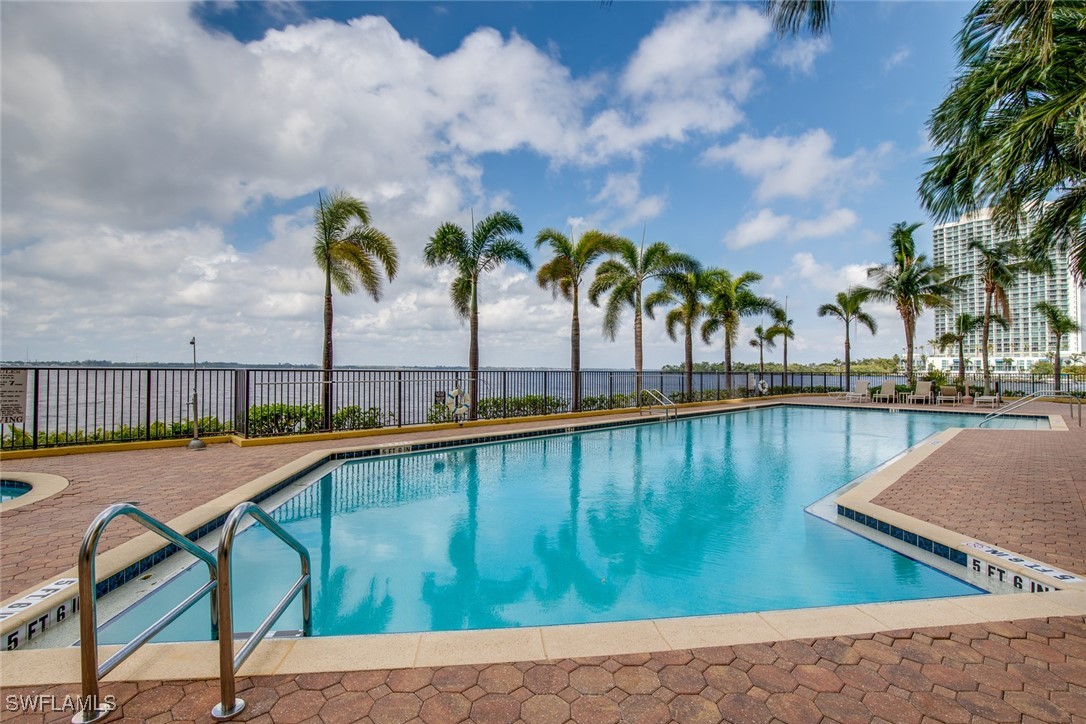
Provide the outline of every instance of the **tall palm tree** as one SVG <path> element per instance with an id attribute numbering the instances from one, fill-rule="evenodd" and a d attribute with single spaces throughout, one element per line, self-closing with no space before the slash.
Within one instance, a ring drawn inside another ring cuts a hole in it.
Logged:
<path id="1" fill-rule="evenodd" d="M 988 352 L 991 323 L 994 315 L 1003 319 L 1006 324 L 1012 323 L 1010 303 L 1007 292 L 1017 281 L 1018 272 L 1027 266 L 1024 262 L 1013 261 L 1018 252 L 1016 245 L 1010 242 L 1001 242 L 988 249 L 980 240 L 973 240 L 968 245 L 968 249 L 977 252 L 977 271 L 985 290 L 985 301 L 982 328 L 981 354 L 985 391 L 985 395 L 990 394 L 991 380 Z"/>
<path id="2" fill-rule="evenodd" d="M 695 325 L 703 318 L 707 311 L 706 293 L 717 270 L 699 270 L 668 274 L 663 277 L 663 283 L 660 289 L 645 298 L 645 311 L 650 318 L 654 318 L 654 311 L 661 306 L 668 305 L 672 306 L 665 318 L 666 331 L 671 341 L 677 341 L 676 330 L 681 327 L 684 334 L 684 387 L 687 402 L 692 398 L 693 337 Z"/>
<path id="3" fill-rule="evenodd" d="M 1081 326 L 1075 322 L 1068 314 L 1058 307 L 1046 301 L 1040 301 L 1033 308 L 1043 316 L 1050 332 L 1056 337 L 1054 363 L 1054 390 L 1059 391 L 1061 387 L 1061 367 L 1062 363 L 1060 351 L 1063 337 L 1081 330 Z"/>
<path id="4" fill-rule="evenodd" d="M 700 266 L 692 257 L 672 251 L 665 242 L 656 242 L 646 247 L 637 248 L 629 239 L 621 239 L 611 258 L 600 264 L 588 292 L 590 302 L 598 307 L 603 295 L 610 293 L 604 308 L 603 330 L 606 337 L 613 341 L 617 334 L 623 309 L 627 307 L 632 308 L 634 315 L 634 351 L 636 395 L 639 401 L 642 388 L 643 355 L 642 338 L 643 288 L 645 282 L 670 274 L 697 270 Z"/>
<path id="5" fill-rule="evenodd" d="M 742 318 L 767 313 L 773 313 L 777 306 L 775 301 L 767 297 L 758 296 L 751 290 L 751 286 L 763 278 L 760 273 L 749 271 L 733 277 L 727 270 L 716 270 L 709 288 L 709 301 L 706 314 L 707 318 L 701 327 L 702 340 L 709 345 L 711 337 L 721 330 L 725 332 L 724 358 L 728 389 L 731 390 L 732 352 L 738 340 L 740 322 Z"/>
<path id="6" fill-rule="evenodd" d="M 470 238 L 463 228 L 450 222 L 441 224 L 424 248 L 424 259 L 427 266 L 451 265 L 457 272 L 450 289 L 453 307 L 458 316 L 469 319 L 470 338 L 469 351 L 470 402 L 470 418 L 475 419 L 477 414 L 479 361 L 478 342 L 478 285 L 482 275 L 510 262 L 518 264 L 530 270 L 532 263 L 527 251 L 511 234 L 524 232 L 518 216 L 506 211 L 496 211 L 473 225 Z"/>
<path id="7" fill-rule="evenodd" d="M 331 429 L 332 414 L 333 324 L 332 286 L 345 295 L 353 294 L 361 288 L 376 301 L 380 299 L 382 288 L 382 271 L 390 282 L 397 274 L 398 256 L 394 243 L 385 233 L 371 226 L 371 217 L 366 203 L 340 190 L 335 190 L 328 197 L 318 194 L 318 206 L 314 211 L 315 229 L 313 256 L 325 277 L 324 304 L 324 330 L 322 360 L 322 406 L 325 429 Z"/>
<path id="8" fill-rule="evenodd" d="M 959 39 L 958 73 L 947 94 L 928 120 L 929 135 L 938 151 L 921 180 L 919 191 L 923 205 L 940 222 L 983 207 L 992 207 L 997 229 L 1011 234 L 1030 227 L 1027 217 L 1035 219 L 1025 244 L 1035 259 L 1054 249 L 1069 250 L 1072 266 L 1080 280 L 1086 273 L 1086 145 L 1082 140 L 1083 97 L 1086 92 L 1086 76 L 1081 70 L 1086 49 L 1086 9 L 1082 2 L 1022 2 L 1014 0 L 980 0 L 966 18 Z"/>
<path id="9" fill-rule="evenodd" d="M 906 346 L 906 371 L 910 382 L 915 381 L 913 360 L 916 323 L 925 308 L 952 308 L 948 297 L 960 291 L 964 276 L 948 277 L 948 270 L 942 265 L 931 265 L 923 254 L 914 257 L 915 245 L 911 235 L 920 224 L 894 224 L 891 231 L 891 247 L 893 260 L 890 264 L 872 267 L 867 270 L 868 277 L 874 281 L 875 285 L 858 289 L 865 297 L 894 304 L 903 321 Z"/>
<path id="10" fill-rule="evenodd" d="M 759 365 L 760 377 L 764 377 L 764 351 L 766 348 L 775 349 L 775 341 L 769 336 L 767 330 L 761 325 L 757 325 L 754 330 L 754 337 L 749 340 L 750 346 L 758 349 L 759 353 Z"/>
<path id="11" fill-rule="evenodd" d="M 845 323 L 845 355 L 844 359 L 846 390 L 849 389 L 851 369 L 851 355 L 850 324 L 854 320 L 868 328 L 873 335 L 877 334 L 878 325 L 875 319 L 868 313 L 863 311 L 862 304 L 866 297 L 863 291 L 850 288 L 846 291 L 837 293 L 836 298 L 836 304 L 828 303 L 821 305 L 817 311 L 819 317 L 831 316 L 839 319 Z"/>
<path id="12" fill-rule="evenodd" d="M 964 344 L 967 337 L 978 329 L 983 322 L 983 318 L 966 313 L 961 313 L 956 317 L 953 329 L 944 333 L 934 340 L 934 344 L 938 347 L 941 352 L 952 346 L 956 346 L 958 352 L 959 370 L 958 383 L 964 387 L 965 382 Z M 995 319 L 1002 320 L 1001 316 Z"/>
<path id="13" fill-rule="evenodd" d="M 553 228 L 547 228 L 538 232 L 535 243 L 537 248 L 545 244 L 549 246 L 554 255 L 551 260 L 542 265 L 537 272 L 537 283 L 544 288 L 550 288 L 555 297 L 559 295 L 572 302 L 571 345 L 572 411 L 579 410 L 581 394 L 580 365 L 580 341 L 579 290 L 588 268 L 603 255 L 617 249 L 621 238 L 594 230 L 587 231 L 576 241 Z"/>
<path id="14" fill-rule="evenodd" d="M 779 336 L 783 341 L 783 376 L 787 379 L 788 369 L 788 341 L 795 338 L 793 326 L 793 320 L 788 318 L 786 309 L 782 308 L 778 308 L 773 311 L 774 323 L 767 331 L 769 338 L 775 341 Z"/>

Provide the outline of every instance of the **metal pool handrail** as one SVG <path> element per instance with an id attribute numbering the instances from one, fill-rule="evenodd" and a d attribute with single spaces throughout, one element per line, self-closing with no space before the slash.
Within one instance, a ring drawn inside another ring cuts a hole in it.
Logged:
<path id="1" fill-rule="evenodd" d="M 80 640 L 82 709 L 71 718 L 72 724 L 87 724 L 104 718 L 112 712 L 114 705 L 100 700 L 99 680 L 198 601 L 204 594 L 215 591 L 218 584 L 216 559 L 210 553 L 132 504 L 123 503 L 109 506 L 94 519 L 86 531 L 79 550 L 78 567 L 80 614 Z M 98 544 L 102 534 L 111 521 L 123 514 L 205 562 L 209 568 L 210 580 L 200 588 L 152 624 L 98 667 L 95 557 Z M 216 637 L 218 633 L 217 595 L 210 596 L 212 636 Z"/>
<path id="2" fill-rule="evenodd" d="M 659 404 L 664 411 L 666 421 L 670 410 L 676 420 L 677 419 L 678 409 L 676 404 L 659 390 L 652 388 L 645 388 L 642 391 L 649 396 L 651 400 Z M 650 411 L 654 405 L 651 401 L 648 407 Z M 639 403 L 639 408 L 642 407 Z"/>
<path id="3" fill-rule="evenodd" d="M 1037 399 L 1044 397 L 1058 397 L 1065 396 L 1070 399 L 1069 406 L 1072 401 L 1078 406 L 1078 412 L 1079 426 L 1082 427 L 1082 400 L 1070 392 L 1063 390 L 1053 390 L 1049 389 L 1035 392 L 1014 402 L 1002 409 L 988 414 L 978 425 L 978 427 L 1005 414 L 1009 413 Z M 1075 408 L 1070 406 L 1071 417 L 1073 421 L 1075 417 Z"/>
<path id="4" fill-rule="evenodd" d="M 311 636 L 311 599 L 310 556 L 306 548 L 254 503 L 245 501 L 231 511 L 224 524 L 218 551 L 218 593 L 221 603 L 219 614 L 219 657 L 221 700 L 210 712 L 215 720 L 229 719 L 239 714 L 245 707 L 245 702 L 236 696 L 235 673 L 298 594 L 302 593 L 303 635 Z M 301 565 L 301 575 L 287 593 L 245 642 L 235 656 L 233 649 L 232 597 L 230 576 L 232 546 L 239 524 L 248 513 L 299 554 Z"/>

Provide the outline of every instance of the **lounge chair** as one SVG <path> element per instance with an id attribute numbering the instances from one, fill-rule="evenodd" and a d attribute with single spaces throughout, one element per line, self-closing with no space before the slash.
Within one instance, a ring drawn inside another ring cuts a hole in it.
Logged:
<path id="1" fill-rule="evenodd" d="M 870 400 L 869 384 L 868 381 L 861 380 L 857 382 L 854 390 L 850 392 L 847 391 L 839 398 L 845 401 L 852 401 L 865 402 Z"/>
<path id="2" fill-rule="evenodd" d="M 932 397 L 932 381 L 918 381 L 914 392 L 908 394 L 905 401 L 910 404 L 918 401 L 931 403 Z"/>
<path id="3" fill-rule="evenodd" d="M 878 402 L 880 399 L 892 404 L 895 400 L 896 392 L 896 384 L 891 380 L 884 381 L 879 391 L 872 397 L 873 401 Z"/>
<path id="4" fill-rule="evenodd" d="M 953 404 L 961 404 L 961 395 L 958 391 L 956 386 L 950 385 L 945 385 L 940 387 L 939 393 L 936 398 L 936 404 L 941 404 L 944 402 L 950 402 Z"/>

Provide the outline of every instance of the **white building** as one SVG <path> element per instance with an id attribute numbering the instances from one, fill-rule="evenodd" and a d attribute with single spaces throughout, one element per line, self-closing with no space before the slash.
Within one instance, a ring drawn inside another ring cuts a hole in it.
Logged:
<path id="1" fill-rule="evenodd" d="M 1006 331 L 993 321 L 989 339 L 989 363 L 995 371 L 1028 371 L 1036 361 L 1051 359 L 1054 341 L 1043 318 L 1033 307 L 1040 301 L 1047 301 L 1066 312 L 1072 319 L 1081 324 L 1081 291 L 1070 270 L 1066 252 L 1050 254 L 1052 273 L 1039 275 L 1020 270 L 1016 284 L 1007 290 L 1011 311 L 1011 327 Z M 947 266 L 951 275 L 970 274 L 961 293 L 952 299 L 953 309 L 935 310 L 935 339 L 953 328 L 957 315 L 964 312 L 980 317 L 984 314 L 985 294 L 984 285 L 977 273 L 978 251 L 967 248 L 971 241 L 978 240 L 987 248 L 1012 237 L 994 230 L 990 209 L 982 209 L 957 221 L 933 226 L 933 263 Z M 967 369 L 980 370 L 982 330 L 978 330 L 966 339 L 964 349 Z M 957 370 L 957 347 L 952 347 L 929 358 L 929 364 L 939 370 Z M 1063 337 L 1060 353 L 1062 360 L 1082 352 L 1082 336 L 1076 333 Z"/>

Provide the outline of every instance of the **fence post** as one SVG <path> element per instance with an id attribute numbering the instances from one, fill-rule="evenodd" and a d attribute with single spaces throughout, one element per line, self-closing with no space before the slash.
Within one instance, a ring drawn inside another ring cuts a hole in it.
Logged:
<path id="1" fill-rule="evenodd" d="M 145 439 L 150 440 L 152 423 L 151 419 L 152 409 L 151 398 L 152 400 L 152 371 L 149 367 L 146 371 L 146 397 L 145 410 L 146 430 Z"/>
<path id="2" fill-rule="evenodd" d="M 613 409 L 613 400 L 614 396 L 613 389 L 613 370 L 608 370 L 608 409 Z"/>
<path id="3" fill-rule="evenodd" d="M 508 417 L 507 402 L 508 404 L 507 385 L 507 378 L 508 370 L 504 369 L 502 371 L 501 383 L 502 389 L 502 406 L 503 408 L 502 415 L 503 420 Z"/>
<path id="4" fill-rule="evenodd" d="M 402 427 L 403 411 L 403 370 L 397 370 L 397 427 Z"/>
<path id="5" fill-rule="evenodd" d="M 543 414 L 549 414 L 548 403 L 548 370 L 543 370 L 543 398 L 542 402 L 543 410 Z"/>
<path id="6" fill-rule="evenodd" d="M 241 368 L 234 371 L 234 431 L 244 437 L 248 437 L 249 383 L 249 368 Z"/>
<path id="7" fill-rule="evenodd" d="M 35 367 L 33 377 L 34 383 L 33 416 L 34 420 L 32 428 L 32 449 L 38 449 L 38 440 L 39 418 L 38 420 L 40 391 L 39 382 L 39 369 Z"/>

